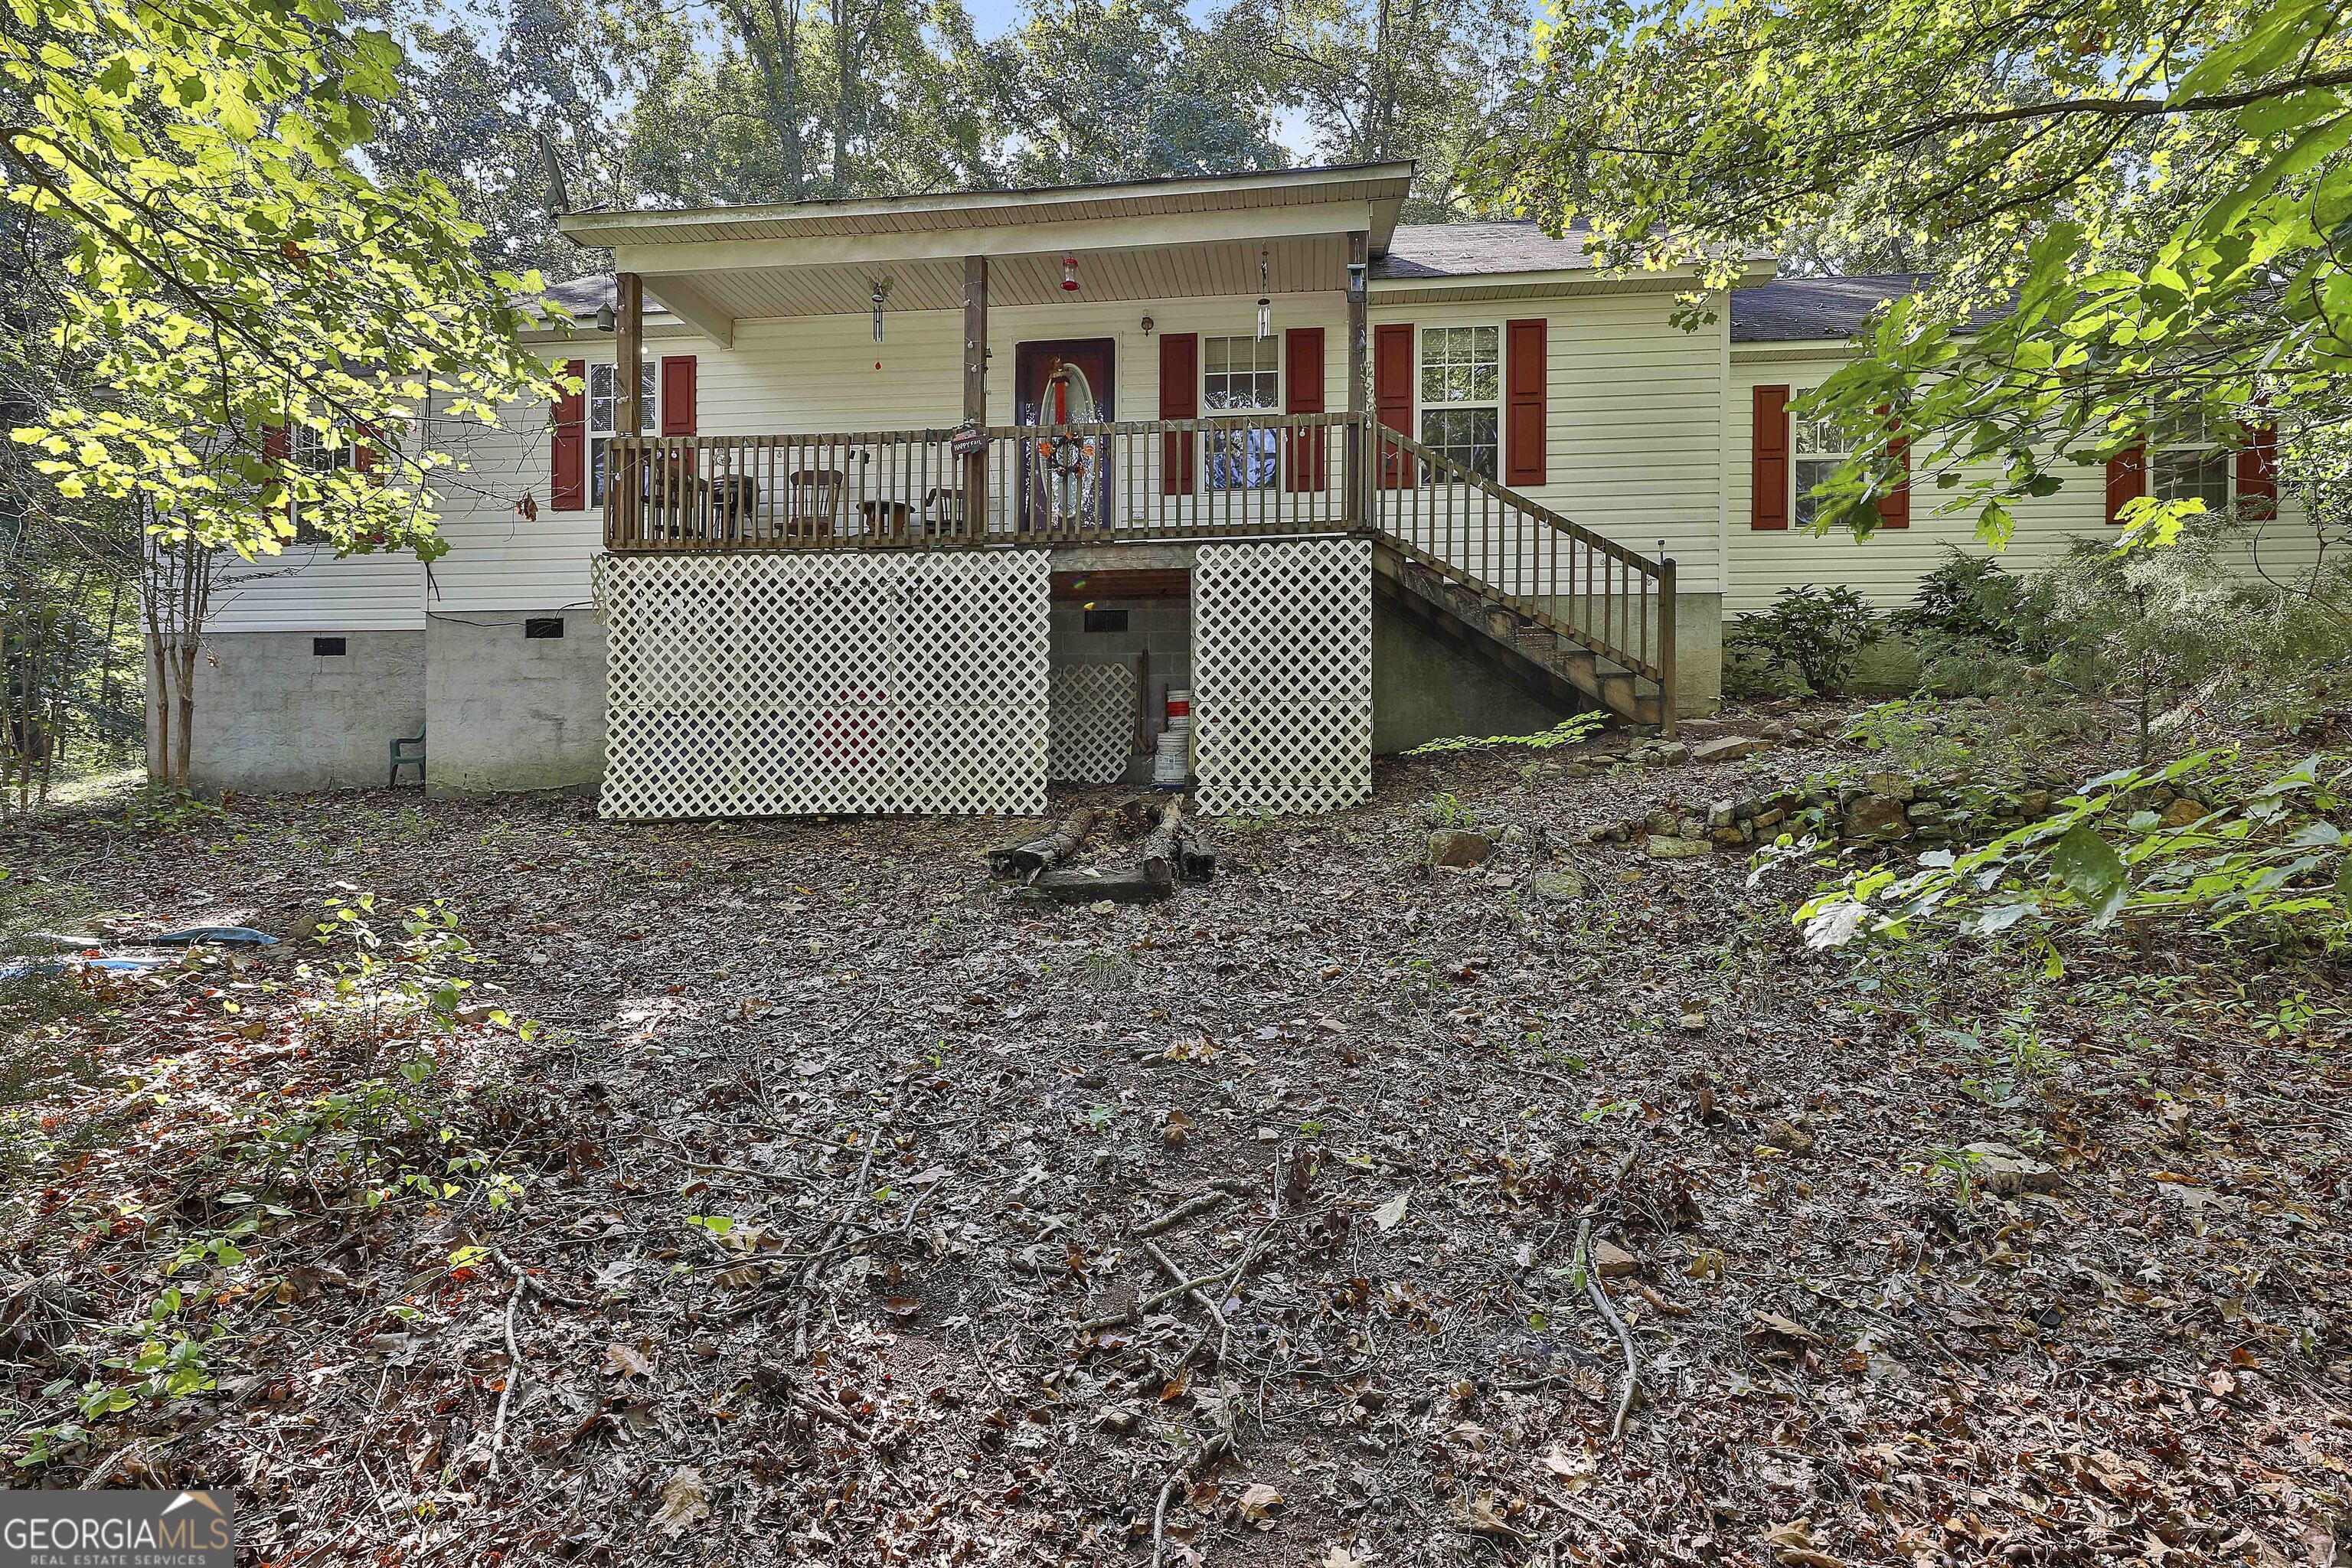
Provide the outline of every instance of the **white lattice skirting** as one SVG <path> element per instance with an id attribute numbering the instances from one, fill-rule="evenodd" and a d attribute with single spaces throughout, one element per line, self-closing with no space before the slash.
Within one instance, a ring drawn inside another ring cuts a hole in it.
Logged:
<path id="1" fill-rule="evenodd" d="M 1051 668 L 1048 775 L 1055 782 L 1104 784 L 1118 782 L 1129 763 L 1138 720 L 1138 681 L 1134 668 L 1125 664 L 1055 662 Z"/>
<path id="2" fill-rule="evenodd" d="M 608 640 L 608 742 L 600 814 L 633 819 L 819 813 L 1042 813 L 1046 809 L 1049 637 L 1047 556 L 1040 551 L 903 556 L 847 552 L 709 557 L 609 556 L 601 561 L 600 589 Z"/>
<path id="3" fill-rule="evenodd" d="M 1201 546 L 1192 574 L 1192 695 L 1198 803 L 1202 811 L 1216 814 L 1282 815 L 1328 811 L 1362 802 L 1370 796 L 1372 719 L 1370 658 L 1371 574 L 1370 542 L 1360 540 L 1321 540 L 1293 542 Z"/>

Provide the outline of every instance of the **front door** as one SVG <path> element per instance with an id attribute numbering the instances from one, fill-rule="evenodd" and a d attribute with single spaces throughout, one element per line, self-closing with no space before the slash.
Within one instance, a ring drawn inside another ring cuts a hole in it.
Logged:
<path id="1" fill-rule="evenodd" d="M 1022 454 L 1023 496 L 1021 527 L 1024 531 L 1066 533 L 1110 526 L 1114 443 L 1108 437 L 1042 438 L 1024 442 Z M 1113 339 L 1023 342 L 1015 345 L 1016 424 L 1028 426 L 1078 423 L 1109 423 L 1115 419 L 1114 385 L 1116 347 Z"/>

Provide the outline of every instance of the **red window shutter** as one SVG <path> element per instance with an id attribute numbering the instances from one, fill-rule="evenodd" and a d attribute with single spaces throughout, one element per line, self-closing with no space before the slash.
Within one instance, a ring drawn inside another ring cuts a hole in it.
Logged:
<path id="1" fill-rule="evenodd" d="M 1325 412 L 1325 332 L 1321 327 L 1287 329 L 1284 340 L 1285 413 L 1298 415 L 1318 415 Z M 1311 427 L 1286 432 L 1284 460 L 1285 489 L 1297 492 L 1326 489 L 1328 471 L 1325 450 L 1326 437 L 1323 427 Z"/>
<path id="2" fill-rule="evenodd" d="M 283 425 L 275 425 L 263 427 L 261 455 L 265 460 L 277 461 L 285 459 L 290 453 L 290 427 Z"/>
<path id="3" fill-rule="evenodd" d="M 551 510 L 574 511 L 586 509 L 585 363 L 578 359 L 565 362 L 562 373 L 581 384 L 580 389 L 560 394 L 553 406 L 551 426 Z"/>
<path id="4" fill-rule="evenodd" d="M 1414 327 L 1409 323 L 1381 325 L 1373 329 L 1374 405 L 1379 424 L 1410 437 L 1413 436 Z M 1413 482 L 1412 465 L 1397 461 L 1391 450 L 1378 481 L 1382 489 L 1411 488 Z"/>
<path id="5" fill-rule="evenodd" d="M 1790 385 L 1757 385 L 1753 390 L 1751 528 L 1758 531 L 1786 531 L 1790 519 Z"/>
<path id="6" fill-rule="evenodd" d="M 2248 444 L 2235 457 L 2236 500 L 2247 515 L 2258 518 L 2274 516 L 2277 509 L 2278 434 L 2276 424 L 2262 423 L 2250 429 Z"/>
<path id="7" fill-rule="evenodd" d="M 379 486 L 384 482 L 384 475 L 381 470 L 383 437 L 381 427 L 370 425 L 361 425 L 356 430 L 353 442 L 352 463 L 355 471 L 371 476 Z"/>
<path id="8" fill-rule="evenodd" d="M 658 395 L 660 409 L 660 435 L 667 437 L 689 437 L 697 434 L 697 358 L 692 355 L 665 355 L 659 360 Z"/>
<path id="9" fill-rule="evenodd" d="M 2146 493 L 2146 447 L 2139 446 L 2116 454 L 2106 462 L 2105 476 L 2105 521 L 2111 525 L 2121 524 L 2124 507 Z"/>
<path id="10" fill-rule="evenodd" d="M 1506 484 L 1519 487 L 1540 486 L 1547 482 L 1548 400 L 1548 322 L 1543 319 L 1510 321 L 1506 323 L 1506 399 L 1504 439 Z"/>
<path id="11" fill-rule="evenodd" d="M 1160 417 L 1164 420 L 1195 420 L 1200 413 L 1199 340 L 1196 333 L 1170 333 L 1160 339 Z M 1198 445 L 1196 435 L 1170 432 L 1163 437 L 1162 468 L 1163 493 L 1187 496 L 1193 491 Z"/>
<path id="12" fill-rule="evenodd" d="M 1879 526 L 1889 529 L 1907 529 L 1910 521 L 1911 488 L 1907 479 L 1910 472 L 1909 444 L 1906 437 L 1893 443 L 1893 453 L 1899 460 L 1906 479 L 1899 487 L 1878 500 Z"/>

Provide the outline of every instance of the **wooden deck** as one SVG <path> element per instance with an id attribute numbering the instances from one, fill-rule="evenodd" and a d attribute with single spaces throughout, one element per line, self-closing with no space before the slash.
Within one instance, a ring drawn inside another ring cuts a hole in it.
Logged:
<path id="1" fill-rule="evenodd" d="M 610 443 L 604 513 L 605 549 L 616 554 L 865 550 L 922 551 L 1157 542 L 1203 542 L 1334 533 L 1364 533 L 1491 611 L 1483 634 L 1516 647 L 1538 632 L 1583 654 L 1613 707 L 1616 674 L 1652 687 L 1643 713 L 1670 710 L 1674 674 L 1674 562 L 1644 554 L 1557 515 L 1527 496 L 1476 475 L 1368 416 L 1327 414 L 952 430 L 621 438 Z"/>

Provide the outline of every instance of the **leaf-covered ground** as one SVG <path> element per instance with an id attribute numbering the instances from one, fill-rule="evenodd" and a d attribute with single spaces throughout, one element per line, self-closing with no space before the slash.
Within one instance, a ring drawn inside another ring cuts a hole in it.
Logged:
<path id="1" fill-rule="evenodd" d="M 328 899 L 447 904 L 506 994 L 466 993 L 446 1038 L 381 997 L 398 965 L 327 984 L 340 946 L 6 994 L 0 1310 L 6 1454 L 23 1485 L 236 1483 L 252 1563 L 699 1562 L 1387 1563 L 2333 1563 L 2347 1517 L 2352 1081 L 2333 974 L 2176 940 L 2067 950 L 2057 979 L 2035 958 L 1928 951 L 1871 965 L 1804 952 L 1784 915 L 1811 873 L 1790 868 L 1749 887 L 1745 857 L 1659 863 L 1584 834 L 1670 799 L 1691 806 L 1856 758 L 1815 746 L 1716 768 L 1529 779 L 1523 752 L 1382 765 L 1372 804 L 1327 819 L 1214 826 L 1221 875 L 1157 907 L 1033 907 L 986 885 L 982 852 L 1030 824 L 911 819 L 618 826 L 569 798 L 427 804 L 383 794 L 261 802 L 151 832 L 68 821 L 8 848 L 20 910 L 129 934 L 203 920 L 305 933 Z M 1511 842 L 1466 874 L 1423 868 L 1430 801 L 1444 794 Z M 1576 1258 L 1584 1221 L 1600 1289 L 1633 1342 L 1636 1398 L 1612 1441 L 1627 1357 Z M 1572 864 L 1585 896 L 1548 902 L 1529 876 Z"/>

